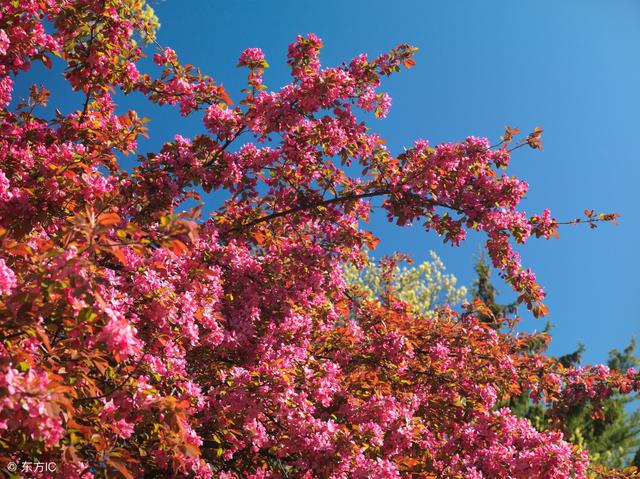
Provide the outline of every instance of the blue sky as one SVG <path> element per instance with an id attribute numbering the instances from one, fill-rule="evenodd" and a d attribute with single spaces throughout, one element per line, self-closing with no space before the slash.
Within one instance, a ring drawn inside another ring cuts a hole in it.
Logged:
<path id="1" fill-rule="evenodd" d="M 498 138 L 506 123 L 527 132 L 537 125 L 545 129 L 543 151 L 520 150 L 514 155 L 512 172 L 531 183 L 524 207 L 533 212 L 548 206 L 559 220 L 575 218 L 586 208 L 621 213 L 619 226 L 605 225 L 598 229 L 567 227 L 560 231 L 560 240 L 532 240 L 521 250 L 525 263 L 532 267 L 547 290 L 554 330 L 553 353 L 569 352 L 581 341 L 587 346 L 586 361 L 605 361 L 610 348 L 624 346 L 632 335 L 640 335 L 639 284 L 640 258 L 638 254 L 640 157 L 636 144 L 640 134 L 640 2 L 630 1 L 439 1 L 385 2 L 381 1 L 300 1 L 240 2 L 168 0 L 153 4 L 162 25 L 159 34 L 160 43 L 173 46 L 184 61 L 198 65 L 233 92 L 240 89 L 245 72 L 234 68 L 239 54 L 246 47 L 262 47 L 271 65 L 264 79 L 271 88 L 278 88 L 287 81 L 286 49 L 297 34 L 316 33 L 324 40 L 323 65 L 335 65 L 363 51 L 375 56 L 404 41 L 419 47 L 416 67 L 390 78 L 384 86 L 394 100 L 389 118 L 371 123 L 387 140 L 391 151 L 399 151 L 419 137 L 435 142 L 458 140 L 470 135 Z M 449 269 L 468 285 L 473 279 L 472 265 L 482 239 L 476 235 L 463 248 L 451 248 L 418 226 L 402 230 L 386 223 L 381 214 L 371 226 L 381 238 L 380 254 L 397 250 L 412 253 L 417 261 L 426 258 L 431 248 L 441 255 Z M 171 123 L 151 127 L 169 138 L 177 125 Z M 527 320 L 523 328 L 542 328 L 542 321 Z M 513 298 L 506 289 L 500 298 Z M 193 133 L 186 124 L 184 133 Z"/>
<path id="2" fill-rule="evenodd" d="M 533 240 L 520 250 L 525 264 L 535 271 L 546 290 L 554 328 L 553 354 L 573 351 L 580 340 L 587 346 L 586 361 L 603 362 L 612 347 L 624 347 L 632 335 L 640 335 L 640 326 L 637 239 L 640 234 L 639 192 L 640 170 L 638 143 L 640 124 L 640 2 L 633 0 L 611 2 L 583 0 L 495 1 L 335 1 L 255 1 L 169 0 L 152 2 L 161 23 L 158 42 L 176 49 L 181 60 L 200 67 L 238 98 L 247 71 L 234 68 L 244 47 L 262 47 L 271 66 L 264 78 L 270 88 L 277 89 L 287 82 L 286 48 L 297 34 L 316 33 L 324 40 L 323 65 L 336 65 L 364 51 L 374 56 L 404 42 L 418 46 L 417 66 L 388 79 L 382 87 L 393 97 L 393 107 L 386 120 L 370 120 L 374 130 L 382 134 L 392 152 L 398 152 L 418 138 L 428 138 L 432 144 L 462 139 L 469 135 L 497 138 L 508 124 L 527 132 L 539 125 L 545 130 L 543 152 L 522 149 L 514 154 L 511 173 L 526 179 L 531 186 L 523 208 L 534 213 L 548 206 L 559 220 L 578 217 L 585 208 L 621 213 L 619 226 L 607 225 L 593 231 L 581 226 L 560 229 L 560 240 Z M 386 223 L 382 214 L 370 226 L 382 238 L 378 254 L 399 250 L 413 254 L 416 260 L 427 259 L 429 250 L 435 250 L 464 285 L 473 281 L 473 264 L 483 238 L 474 235 L 462 248 L 452 248 L 418 226 L 402 230 Z M 144 107 L 135 98 L 126 100 L 122 106 L 134 106 L 150 117 L 151 140 L 144 148 L 153 148 L 178 133 L 188 137 L 203 130 L 198 117 L 183 119 L 173 110 Z M 529 319 L 522 326 L 526 329 L 543 328 L 544 321 Z M 69 105 L 82 103 L 78 96 L 66 92 L 63 98 Z M 508 301 L 514 296 L 504 288 L 500 299 Z M 48 77 L 63 89 L 61 79 Z"/>

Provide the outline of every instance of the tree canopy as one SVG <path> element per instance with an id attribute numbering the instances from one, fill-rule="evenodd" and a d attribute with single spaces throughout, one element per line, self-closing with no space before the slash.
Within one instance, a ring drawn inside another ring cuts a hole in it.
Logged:
<path id="1" fill-rule="evenodd" d="M 386 288 L 381 299 L 345 282 L 344 263 L 361 267 L 378 240 L 362 226 L 371 211 L 371 198 L 381 198 L 389 219 L 400 227 L 417 222 L 455 246 L 464 241 L 468 229 L 484 233 L 490 262 L 535 316 L 545 316 L 544 291 L 531 270 L 522 266 L 516 248 L 532 237 L 551 238 L 561 224 L 546 210 L 529 216 L 518 207 L 529 185 L 506 172 L 513 151 L 522 147 L 541 148 L 541 128 L 521 137 L 510 127 L 496 144 L 477 136 L 435 146 L 420 138 L 404 152 L 392 153 L 359 115 L 386 116 L 391 98 L 379 89 L 384 78 L 412 65 L 415 48 L 404 44 L 374 58 L 363 54 L 332 68 L 320 65 L 321 40 L 314 34 L 298 37 L 288 48 L 291 83 L 272 92 L 261 81 L 268 61 L 257 47 L 242 51 L 237 65 L 247 71 L 247 87 L 236 97 L 195 67 L 181 62 L 173 49 L 154 44 L 157 19 L 143 0 L 7 0 L 0 5 L 0 465 L 11 474 L 27 474 L 23 467 L 36 461 L 48 467 L 43 475 L 63 477 L 338 478 L 586 478 L 597 474 L 632 475 L 634 471 L 606 470 L 590 463 L 588 452 L 562 434 L 567 410 L 589 403 L 591 417 L 601 417 L 611 395 L 638 393 L 639 373 L 596 366 L 567 365 L 531 348 L 532 337 L 499 329 L 503 321 L 480 298 L 458 311 L 446 305 L 425 315 Z M 189 138 L 177 136 L 155 152 L 142 154 L 136 142 L 146 134 L 146 120 L 135 111 L 119 111 L 117 99 L 134 93 L 157 105 L 177 106 L 183 116 L 201 116 L 206 132 Z M 27 99 L 16 98 L 14 88 L 34 62 L 63 68 L 69 87 L 84 98 L 73 111 L 63 111 L 45 85 L 32 85 Z M 524 394 L 545 406 L 546 427 L 540 430 L 503 404 Z M 202 194 L 215 190 L 225 191 L 227 200 L 203 214 Z M 385 284 L 393 285 L 394 267 L 402 256 L 392 256 L 383 263 Z M 587 211 L 583 221 L 593 226 L 617 216 Z M 142 56 L 153 52 L 154 66 L 143 72 Z M 122 167 L 123 154 L 135 158 L 134 168 Z"/>

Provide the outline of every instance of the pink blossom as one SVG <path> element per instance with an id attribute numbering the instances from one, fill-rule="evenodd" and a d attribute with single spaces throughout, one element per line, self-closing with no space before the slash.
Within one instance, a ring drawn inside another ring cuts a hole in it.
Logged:
<path id="1" fill-rule="evenodd" d="M 264 59 L 264 54 L 261 49 L 257 48 L 248 48 L 243 51 L 240 56 L 239 61 L 239 66 L 245 66 L 254 67 L 261 64 Z"/>
<path id="2" fill-rule="evenodd" d="M 223 105 L 212 105 L 206 110 L 204 121 L 206 127 L 213 133 L 222 139 L 228 139 L 232 138 L 238 126 L 239 118 L 235 111 L 227 108 Z"/>
<path id="3" fill-rule="evenodd" d="M 170 48 L 166 47 L 163 51 L 159 53 L 155 53 L 153 57 L 154 62 L 159 66 L 163 66 L 167 63 L 172 63 L 177 60 L 177 56 L 174 50 Z"/>
<path id="4" fill-rule="evenodd" d="M 0 55 L 4 55 L 6 54 L 10 44 L 10 40 L 7 34 L 4 29 L 0 29 Z"/>
<path id="5" fill-rule="evenodd" d="M 110 307 L 105 310 L 109 318 L 107 323 L 103 329 L 100 337 L 114 353 L 123 356 L 130 356 L 135 354 L 141 349 L 141 343 L 136 337 L 136 328 L 128 321 L 123 318 L 122 315 L 114 311 Z"/>
<path id="6" fill-rule="evenodd" d="M 13 81 L 10 77 L 6 76 L 0 79 L 0 107 L 6 107 L 10 102 L 12 97 L 13 85 Z"/>
<path id="7" fill-rule="evenodd" d="M 0 294 L 11 294 L 14 288 L 17 286 L 17 282 L 15 274 L 12 269 L 8 266 L 3 258 L 0 258 Z"/>
<path id="8" fill-rule="evenodd" d="M 121 419 L 113 423 L 113 427 L 116 432 L 118 436 L 124 439 L 128 439 L 132 435 L 134 431 L 134 425 L 130 423 L 123 419 Z"/>
<path id="9" fill-rule="evenodd" d="M 126 72 L 129 78 L 132 82 L 136 82 L 139 78 L 140 74 L 135 64 L 135 63 L 128 62 L 125 66 Z"/>

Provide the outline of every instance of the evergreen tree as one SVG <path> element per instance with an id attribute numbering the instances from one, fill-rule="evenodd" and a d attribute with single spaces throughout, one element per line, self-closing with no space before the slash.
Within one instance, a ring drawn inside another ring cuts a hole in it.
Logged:
<path id="1" fill-rule="evenodd" d="M 565 435 L 575 444 L 589 451 L 591 462 L 611 467 L 620 467 L 628 465 L 640 466 L 640 409 L 630 410 L 635 399 L 619 394 L 615 394 L 604 401 L 604 407 L 601 414 L 596 414 L 594 404 L 590 402 L 574 406 L 564 412 Z M 477 277 L 471 290 L 472 297 L 480 299 L 497 319 L 517 314 L 517 307 L 515 303 L 499 304 L 496 299 L 498 292 L 490 280 L 491 267 L 481 255 L 475 266 Z M 508 401 L 508 407 L 518 416 L 528 418 L 535 427 L 541 430 L 545 429 L 548 421 L 544 404 L 534 403 L 525 392 L 519 397 Z M 608 367 L 613 370 L 625 371 L 640 364 L 640 360 L 636 355 L 636 342 L 634 337 L 623 350 L 612 349 L 609 354 Z M 529 340 L 531 352 L 541 352 L 545 350 L 550 340 L 551 325 L 548 321 L 544 329 Z M 576 350 L 558 357 L 558 361 L 566 368 L 575 367 L 581 363 L 585 347 L 580 342 Z M 489 315 L 485 315 L 484 321 L 489 321 Z"/>

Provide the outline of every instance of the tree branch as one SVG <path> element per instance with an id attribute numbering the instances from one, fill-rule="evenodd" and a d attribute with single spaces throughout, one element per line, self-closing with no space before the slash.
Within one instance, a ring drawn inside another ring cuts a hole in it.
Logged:
<path id="1" fill-rule="evenodd" d="M 234 228 L 234 230 L 238 230 L 251 227 L 261 223 L 302 211 L 339 203 L 344 203 L 359 200 L 359 199 L 376 197 L 385 195 L 391 192 L 388 188 L 367 193 L 351 194 L 328 199 L 309 204 L 303 204 L 289 209 L 276 212 L 266 215 Z"/>

